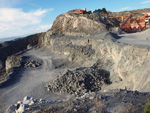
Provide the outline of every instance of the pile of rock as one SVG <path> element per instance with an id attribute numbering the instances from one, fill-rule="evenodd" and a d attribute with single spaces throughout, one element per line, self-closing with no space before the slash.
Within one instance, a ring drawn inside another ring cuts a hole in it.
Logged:
<path id="1" fill-rule="evenodd" d="M 104 84 L 105 85 L 112 83 L 110 81 L 108 72 L 92 67 L 87 67 L 85 68 L 77 68 L 77 69 L 72 71 L 68 70 L 64 75 L 58 78 L 52 82 L 46 85 L 47 90 L 49 91 L 62 93 L 66 93 L 78 95 L 82 95 L 87 92 L 92 92 L 101 90 L 101 88 Z"/>
<path id="2" fill-rule="evenodd" d="M 39 60 L 33 60 L 27 61 L 24 65 L 25 67 L 29 67 L 36 68 L 41 66 L 42 64 L 42 60 L 38 59 Z"/>
<path id="3" fill-rule="evenodd" d="M 29 108 L 29 107 L 34 104 L 38 104 L 49 103 L 53 101 L 51 100 L 47 100 L 47 101 L 43 99 L 34 99 L 31 97 L 25 96 L 23 100 L 24 101 L 18 101 L 17 104 L 12 105 L 10 106 L 6 109 L 6 113 L 23 113 L 25 109 Z"/>

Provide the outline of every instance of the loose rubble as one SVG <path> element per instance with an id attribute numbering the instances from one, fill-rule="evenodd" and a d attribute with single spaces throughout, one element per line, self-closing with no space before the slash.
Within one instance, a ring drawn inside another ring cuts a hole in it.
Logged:
<path id="1" fill-rule="evenodd" d="M 15 113 L 23 113 L 21 112 L 27 113 L 31 113 L 52 112 L 67 113 L 65 112 L 73 113 L 71 112 L 77 113 L 82 112 L 103 113 L 110 113 L 110 112 L 114 113 L 118 112 L 116 113 L 142 113 L 144 108 L 144 106 L 148 101 L 149 97 L 150 99 L 150 94 L 148 93 L 141 93 L 137 91 L 131 91 L 120 89 L 116 89 L 118 90 L 111 90 L 104 92 L 96 92 L 98 93 L 93 92 L 89 92 L 84 94 L 84 95 L 76 97 L 74 95 L 73 97 L 61 100 L 50 100 L 38 99 L 34 99 L 30 97 L 24 97 L 23 101 L 19 101 L 17 104 L 11 105 L 11 106 L 7 108 L 6 113 L 10 113 L 8 112 Z M 31 103 L 31 101 L 35 102 L 31 105 L 28 103 Z"/>
<path id="2" fill-rule="evenodd" d="M 72 71 L 68 70 L 64 75 L 58 78 L 52 82 L 46 85 L 47 90 L 49 91 L 62 93 L 66 93 L 78 95 L 82 95 L 89 91 L 94 92 L 92 91 L 97 91 L 101 90 L 101 87 L 105 85 L 107 85 L 111 83 L 109 79 L 109 75 L 106 71 L 98 69 L 99 68 L 91 67 L 84 67 L 82 68 L 78 68 Z"/>
<path id="3" fill-rule="evenodd" d="M 41 66 L 42 64 L 42 60 L 38 59 L 39 60 L 32 60 L 28 61 L 23 65 L 27 68 L 28 67 L 36 68 Z"/>
<path id="4" fill-rule="evenodd" d="M 28 109 L 30 105 L 31 106 L 35 104 L 41 104 L 53 102 L 53 100 L 49 100 L 39 99 L 35 99 L 31 97 L 25 96 L 23 100 L 22 101 L 18 101 L 17 104 L 11 105 L 6 109 L 6 113 L 23 113 L 27 107 Z"/>

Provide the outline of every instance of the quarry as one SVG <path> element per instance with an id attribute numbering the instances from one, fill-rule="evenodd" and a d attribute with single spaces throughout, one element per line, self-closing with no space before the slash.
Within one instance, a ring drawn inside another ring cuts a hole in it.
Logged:
<path id="1" fill-rule="evenodd" d="M 149 102 L 150 96 L 150 79 L 149 75 L 150 71 L 150 33 L 148 15 L 149 9 L 145 9 L 114 13 L 105 14 L 99 13 L 86 13 L 85 10 L 77 10 L 72 10 L 64 14 L 59 15 L 54 22 L 51 28 L 46 32 L 31 35 L 26 37 L 0 43 L 0 112 L 13 113 L 36 113 L 63 112 L 73 113 L 71 112 L 81 113 L 85 112 L 90 113 L 132 113 L 143 112 L 145 105 Z M 133 24 L 133 20 L 134 16 L 139 16 L 139 19 Z M 124 21 L 119 20 L 120 16 Z M 141 26 L 136 28 L 136 27 L 132 25 Z M 125 15 L 129 15 L 125 19 Z"/>

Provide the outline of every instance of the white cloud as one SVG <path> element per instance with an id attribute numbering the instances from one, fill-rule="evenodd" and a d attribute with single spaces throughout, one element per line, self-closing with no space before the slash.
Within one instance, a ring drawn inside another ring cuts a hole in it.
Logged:
<path id="1" fill-rule="evenodd" d="M 31 25 L 39 24 L 41 22 L 43 15 L 48 11 L 45 9 L 37 9 L 36 11 L 28 12 L 23 12 L 23 10 L 22 9 L 12 8 L 0 8 L 0 32 L 8 30 L 18 29 L 24 27 Z"/>
<path id="2" fill-rule="evenodd" d="M 43 25 L 33 26 L 29 28 L 23 28 L 17 29 L 17 33 L 16 30 L 1 32 L 0 34 L 0 38 L 15 37 L 20 37 L 32 34 L 37 33 L 44 32 L 51 28 L 52 25 L 51 24 L 47 25 Z"/>
<path id="3" fill-rule="evenodd" d="M 130 8 L 130 7 L 125 7 L 120 9 L 124 11 L 125 10 L 131 9 Z"/>
<path id="4" fill-rule="evenodd" d="M 141 2 L 141 4 L 150 4 L 150 1 L 143 1 L 145 2 Z"/>

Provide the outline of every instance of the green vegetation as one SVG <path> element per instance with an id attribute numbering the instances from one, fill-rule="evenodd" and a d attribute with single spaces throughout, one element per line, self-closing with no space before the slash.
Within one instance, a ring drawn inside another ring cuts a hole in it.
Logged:
<path id="1" fill-rule="evenodd" d="M 94 13 L 100 13 L 107 14 L 107 12 L 106 8 L 101 8 L 103 9 L 97 9 L 92 12 Z"/>
<path id="2" fill-rule="evenodd" d="M 150 113 L 150 102 L 149 102 L 145 105 L 144 112 L 145 113 Z"/>
<path id="3" fill-rule="evenodd" d="M 104 8 L 103 7 L 102 12 L 103 14 L 107 14 L 107 10 Z"/>
<path id="4" fill-rule="evenodd" d="M 93 12 L 89 11 L 86 13 L 90 14 Z"/>

